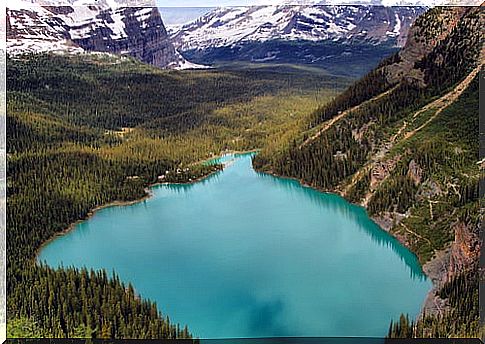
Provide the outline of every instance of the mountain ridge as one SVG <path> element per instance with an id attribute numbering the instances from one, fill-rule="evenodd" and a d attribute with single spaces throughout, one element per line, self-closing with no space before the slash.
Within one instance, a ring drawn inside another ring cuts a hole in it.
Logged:
<path id="1" fill-rule="evenodd" d="M 20 0 L 7 4 L 7 53 L 14 55 L 47 51 L 67 53 L 100 52 L 130 56 L 158 67 L 184 69 L 198 66 L 189 63 L 176 51 L 169 38 L 157 7 L 126 7 L 111 1 L 109 5 L 105 2 L 98 5 L 78 5 L 79 1 L 60 6 L 44 5 Z"/>
<path id="2" fill-rule="evenodd" d="M 354 6 L 335 6 L 321 5 L 317 6 L 293 5 L 267 6 L 219 7 L 193 21 L 183 25 L 176 31 L 170 34 L 177 49 L 184 51 L 194 49 L 203 49 L 233 45 L 244 42 L 261 42 L 274 39 L 289 40 L 326 41 L 364 42 L 375 44 L 391 41 L 397 46 L 402 46 L 405 42 L 408 29 L 415 17 L 420 13 L 424 12 L 425 8 L 416 7 Z"/>
<path id="3" fill-rule="evenodd" d="M 217 8 L 187 24 L 170 29 L 169 33 L 175 47 L 186 58 L 197 63 L 209 65 L 243 61 L 253 63 L 289 63 L 314 65 L 332 72 L 356 76 L 360 76 L 376 65 L 382 59 L 398 50 L 405 43 L 409 29 L 417 16 L 426 10 L 422 7 L 349 6 L 337 6 L 273 5 L 269 6 L 223 7 Z"/>

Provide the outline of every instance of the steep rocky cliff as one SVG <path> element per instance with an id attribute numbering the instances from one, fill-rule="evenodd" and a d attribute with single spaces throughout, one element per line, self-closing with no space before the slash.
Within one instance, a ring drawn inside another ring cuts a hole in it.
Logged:
<path id="1" fill-rule="evenodd" d="M 185 61 L 175 50 L 169 39 L 158 9 L 153 7 L 115 7 L 87 5 L 43 6 L 37 4 L 20 1 L 7 5 L 7 51 L 12 54 L 47 51 L 75 52 L 92 51 L 128 55 L 155 66 L 167 68 L 179 68 L 186 65 Z"/>
<path id="2" fill-rule="evenodd" d="M 471 224 L 467 224 L 463 222 L 459 222 L 453 226 L 454 236 L 454 240 L 451 245 L 449 264 L 447 271 L 446 281 L 451 281 L 453 278 L 469 268 L 479 259 L 481 244 L 479 236 L 479 228 Z"/>
<path id="3" fill-rule="evenodd" d="M 91 21 L 72 25 L 69 32 L 73 41 L 84 49 L 90 51 L 94 51 L 127 54 L 147 63 L 162 67 L 175 67 L 184 60 L 176 52 L 168 37 L 158 9 L 154 8 L 140 8 L 129 7 L 102 11 Z"/>
<path id="4" fill-rule="evenodd" d="M 462 17 L 468 10 L 464 7 L 440 7 L 429 11 L 417 18 L 414 26 L 410 28 L 405 46 L 398 54 L 398 61 L 385 67 L 387 79 L 390 83 L 395 83 L 405 79 L 408 81 L 417 82 L 424 87 L 424 72 L 421 68 L 416 68 L 415 64 L 429 54 L 441 44 L 445 38 L 449 36 L 459 23 Z"/>

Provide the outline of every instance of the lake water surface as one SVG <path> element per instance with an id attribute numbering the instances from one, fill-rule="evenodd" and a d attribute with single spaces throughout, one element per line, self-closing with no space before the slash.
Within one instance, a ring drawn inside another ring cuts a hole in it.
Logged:
<path id="1" fill-rule="evenodd" d="M 339 196 L 317 192 L 296 182 L 255 172 L 251 167 L 251 154 L 225 156 L 222 160 L 229 163 L 224 171 L 191 185 L 160 185 L 153 188 L 153 197 L 134 205 L 109 207 L 96 212 L 92 218 L 76 226 L 75 230 L 51 242 L 41 251 L 39 259 L 53 266 L 71 266 L 113 270 L 126 282 L 131 282 L 138 293 L 157 302 L 160 309 L 174 321 L 187 324 L 193 334 L 202 338 L 289 336 L 386 336 L 390 319 L 397 319 L 402 312 L 416 317 L 432 283 L 424 276 L 415 256 L 370 220 L 363 208 L 352 205 Z"/>

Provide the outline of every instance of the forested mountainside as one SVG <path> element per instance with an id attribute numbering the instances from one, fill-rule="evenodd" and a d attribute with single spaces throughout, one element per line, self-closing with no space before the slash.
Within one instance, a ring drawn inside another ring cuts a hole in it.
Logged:
<path id="1" fill-rule="evenodd" d="M 158 181 L 189 182 L 217 171 L 221 166 L 209 166 L 197 163 L 224 150 L 248 150 L 271 145 L 281 145 L 303 129 L 307 114 L 348 85 L 348 80 L 311 72 L 289 73 L 281 70 L 253 69 L 246 71 L 165 71 L 126 58 L 86 55 L 76 56 L 34 55 L 7 59 L 7 147 L 8 151 L 7 192 L 7 243 L 9 250 L 7 259 L 8 337 L 189 338 L 190 330 L 172 323 L 166 314 L 162 314 L 155 304 L 139 296 L 135 286 L 126 285 L 110 273 L 73 269 L 54 269 L 35 262 L 36 253 L 43 243 L 64 231 L 73 223 L 88 216 L 93 209 L 114 202 L 131 202 L 147 195 L 146 187 Z"/>
<path id="2" fill-rule="evenodd" d="M 299 179 L 303 183 L 328 191 L 336 192 L 353 201 L 366 207 L 376 222 L 395 236 L 417 254 L 434 286 L 425 304 L 423 315 L 415 324 L 404 315 L 390 326 L 389 337 L 478 336 L 478 271 L 480 210 L 478 191 L 480 168 L 478 164 L 478 74 L 483 62 L 483 39 L 484 13 L 480 7 L 458 8 L 432 8 L 417 19 L 410 32 L 406 45 L 400 52 L 385 60 L 376 68 L 326 105 L 315 111 L 307 129 L 287 146 L 271 150 L 263 150 L 254 160 L 254 166 L 262 171 Z"/>

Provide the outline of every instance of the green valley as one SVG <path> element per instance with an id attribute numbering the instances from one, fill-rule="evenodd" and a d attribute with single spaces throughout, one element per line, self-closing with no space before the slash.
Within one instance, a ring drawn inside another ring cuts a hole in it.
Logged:
<path id="1" fill-rule="evenodd" d="M 221 71 L 217 70 L 177 72 L 163 71 L 129 59 L 100 55 L 74 56 L 36 55 L 8 60 L 8 112 L 7 123 L 8 141 L 7 220 L 9 225 L 8 244 L 11 248 L 8 255 L 9 335 L 19 337 L 40 333 L 45 336 L 66 337 L 136 338 L 170 338 L 189 337 L 189 331 L 171 323 L 169 318 L 160 314 L 153 302 L 139 299 L 131 286 L 125 285 L 115 276 L 84 270 L 58 270 L 36 264 L 33 259 L 40 246 L 75 222 L 88 216 L 93 209 L 114 202 L 130 202 L 145 197 L 147 185 L 159 182 L 190 182 L 217 171 L 221 165 L 209 166 L 199 163 L 224 151 L 243 151 L 283 145 L 299 132 L 312 109 L 329 100 L 348 84 L 348 79 L 325 75 L 298 74 L 281 71 L 255 70 Z"/>

